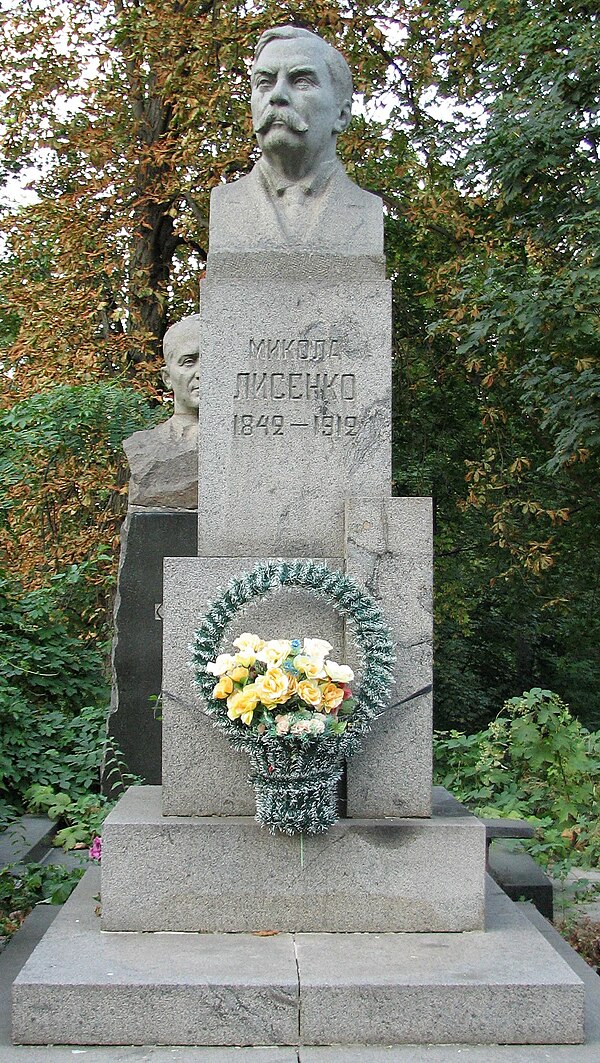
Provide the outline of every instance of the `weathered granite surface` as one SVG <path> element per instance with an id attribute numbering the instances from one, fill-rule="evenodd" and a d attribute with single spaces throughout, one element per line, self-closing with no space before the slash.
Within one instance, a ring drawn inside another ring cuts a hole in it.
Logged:
<path id="1" fill-rule="evenodd" d="M 198 498 L 197 448 L 197 423 L 179 425 L 179 419 L 174 416 L 153 429 L 137 432 L 124 441 L 124 447 L 131 470 L 129 485 L 129 506 L 174 509 L 196 509 Z"/>
<path id="2" fill-rule="evenodd" d="M 209 273 L 202 287 L 202 360 L 199 437 L 199 554 L 215 556 L 340 556 L 344 549 L 344 499 L 349 496 L 388 495 L 391 475 L 391 343 L 390 286 L 386 281 L 337 283 L 301 280 L 273 281 L 267 286 L 254 280 L 213 282 Z"/>
<path id="3" fill-rule="evenodd" d="M 91 869 L 21 970 L 14 987 L 14 1040 L 34 1044 L 214 1044 L 214 1063 L 221 1059 L 217 1046 L 226 1044 L 339 1045 L 320 1054 L 301 1048 L 301 1059 L 356 1063 L 422 1059 L 418 1044 L 446 1044 L 444 1057 L 432 1049 L 434 1060 L 459 1059 L 450 1044 L 561 1044 L 582 1042 L 584 985 L 543 936 L 499 890 L 490 900 L 487 932 L 456 934 L 332 934 L 322 935 L 122 934 L 102 933 L 95 911 L 99 872 Z M 593 1055 L 522 1050 L 520 1056 L 493 1048 L 482 1050 L 464 1048 L 465 1057 L 479 1063 L 489 1060 L 524 1063 L 539 1059 L 592 1060 Z M 401 1044 L 416 1046 L 405 1054 Z"/>
<path id="4" fill-rule="evenodd" d="M 482 1044 L 531 1044 L 580 1043 L 583 1039 L 583 986 L 577 977 L 527 919 L 498 890 L 489 896 L 487 933 L 423 935 L 382 934 L 369 943 L 363 935 L 298 935 L 296 943 L 301 983 L 301 1043 L 312 1044 L 364 1042 L 371 1045 L 455 1043 L 459 1034 L 463 1042 Z"/>
<path id="5" fill-rule="evenodd" d="M 198 620 L 208 603 L 231 578 L 254 567 L 257 558 L 170 558 L 165 561 L 165 587 L 163 611 L 164 657 L 162 707 L 163 721 L 163 808 L 165 815 L 255 815 L 254 791 L 248 779 L 249 763 L 246 754 L 235 751 L 204 714 L 193 688 L 193 670 L 191 662 L 191 647 Z M 232 637 L 246 630 L 254 630 L 267 638 L 294 637 L 294 633 L 316 632 L 341 649 L 343 641 L 341 620 L 330 607 L 305 594 L 292 591 L 283 591 L 264 602 L 247 608 L 240 616 Z M 331 567 L 339 568 L 342 559 L 329 558 Z"/>
<path id="6" fill-rule="evenodd" d="M 30 1043 L 101 1044 L 191 1044 L 214 1045 L 264 1044 L 281 1045 L 298 1043 L 298 981 L 293 941 L 287 934 L 263 939 L 254 935 L 219 936 L 209 935 L 117 935 L 101 933 L 93 898 L 99 887 L 99 875 L 89 871 L 16 980 L 13 989 L 13 1041 Z"/>
<path id="7" fill-rule="evenodd" d="M 395 683 L 391 699 L 392 707 L 375 723 L 364 744 L 363 751 L 349 761 L 347 779 L 347 816 L 428 816 L 431 807 L 432 751 L 432 603 L 433 553 L 431 500 L 427 498 L 350 499 L 346 502 L 346 572 L 376 598 L 388 623 L 396 646 Z"/>
<path id="8" fill-rule="evenodd" d="M 464 812 L 459 816 L 442 808 L 429 819 L 344 819 L 322 836 L 307 837 L 272 835 L 249 817 L 163 817 L 159 787 L 132 787 L 109 815 L 103 826 L 102 928 L 109 931 L 185 931 L 238 932 L 272 930 L 283 931 L 364 932 L 405 931 L 409 932 L 482 930 L 484 917 L 485 829 L 478 819 Z"/>

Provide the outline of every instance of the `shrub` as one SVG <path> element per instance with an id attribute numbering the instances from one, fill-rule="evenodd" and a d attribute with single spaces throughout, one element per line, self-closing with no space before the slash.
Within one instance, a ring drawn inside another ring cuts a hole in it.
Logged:
<path id="1" fill-rule="evenodd" d="M 550 691 L 536 688 L 507 701 L 498 717 L 484 730 L 470 736 L 458 731 L 438 732 L 434 744 L 435 780 L 479 814 L 522 818 L 534 822 L 538 828 L 536 839 L 526 845 L 543 864 L 552 863 L 557 874 L 564 865 L 593 866 L 600 857 L 600 814 L 598 803 L 600 788 L 600 732 L 588 732 L 573 716 L 559 697 Z"/>

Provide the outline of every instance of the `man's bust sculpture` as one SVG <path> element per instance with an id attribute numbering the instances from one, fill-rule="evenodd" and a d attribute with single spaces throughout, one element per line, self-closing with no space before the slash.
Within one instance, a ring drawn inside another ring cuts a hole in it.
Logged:
<path id="1" fill-rule="evenodd" d="M 200 315 L 196 314 L 185 318 L 168 329 L 163 340 L 164 363 L 162 374 L 165 385 L 174 392 L 174 413 L 169 419 L 150 430 L 136 432 L 122 443 L 130 465 L 129 506 L 184 509 L 196 509 L 198 493 L 197 442 L 199 395 L 199 365 Z"/>
<path id="2" fill-rule="evenodd" d="M 253 124 L 262 155 L 250 174 L 229 185 L 218 185 L 211 194 L 210 252 L 305 251 L 345 255 L 381 255 L 383 250 L 382 201 L 351 182 L 336 154 L 336 137 L 346 129 L 351 118 L 352 76 L 343 55 L 316 34 L 292 25 L 266 30 L 257 43 L 251 77 Z"/>

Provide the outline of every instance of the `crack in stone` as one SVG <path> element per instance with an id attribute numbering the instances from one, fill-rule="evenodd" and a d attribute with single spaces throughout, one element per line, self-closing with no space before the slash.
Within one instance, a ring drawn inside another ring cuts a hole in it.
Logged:
<path id="1" fill-rule="evenodd" d="M 298 1037 L 298 1044 L 300 1047 L 301 1041 L 301 989 L 300 974 L 296 934 L 292 935 L 294 951 L 294 957 L 296 969 L 297 981 L 297 999 Z M 298 1063 L 300 1060 L 300 1054 L 298 1050 L 297 1057 Z"/>

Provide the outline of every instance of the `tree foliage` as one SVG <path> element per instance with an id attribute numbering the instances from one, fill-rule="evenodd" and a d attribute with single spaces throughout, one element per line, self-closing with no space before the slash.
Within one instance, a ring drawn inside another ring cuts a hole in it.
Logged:
<path id="1" fill-rule="evenodd" d="M 6 49 L 2 112 L 7 175 L 37 162 L 36 201 L 5 214 L 0 331 L 12 469 L 2 496 L 5 544 L 23 577 L 94 559 L 102 543 L 114 547 L 124 481 L 114 426 L 148 423 L 150 407 L 113 411 L 118 391 L 106 391 L 106 418 L 93 388 L 130 386 L 151 401 L 160 417 L 159 346 L 167 324 L 198 307 L 198 281 L 206 260 L 208 201 L 212 186 L 247 172 L 255 157 L 249 117 L 248 59 L 263 27 L 295 19 L 317 30 L 346 52 L 365 106 L 339 144 L 350 175 L 385 200 L 387 266 L 394 281 L 395 481 L 397 493 L 434 495 L 436 511 L 437 712 L 441 724 L 474 727 L 492 717 L 504 699 L 536 684 L 556 688 L 587 721 L 598 720 L 597 522 L 594 508 L 598 490 L 598 254 L 600 227 L 598 160 L 598 16 L 587 4 L 520 0 L 363 2 L 350 6 L 330 0 L 248 4 L 234 0 L 105 0 L 14 2 L 3 13 Z M 34 426 L 49 396 L 44 445 L 35 456 Z M 95 411 L 77 434 L 77 406 L 84 394 Z M 33 510 L 34 532 L 29 537 L 26 505 Z"/>

